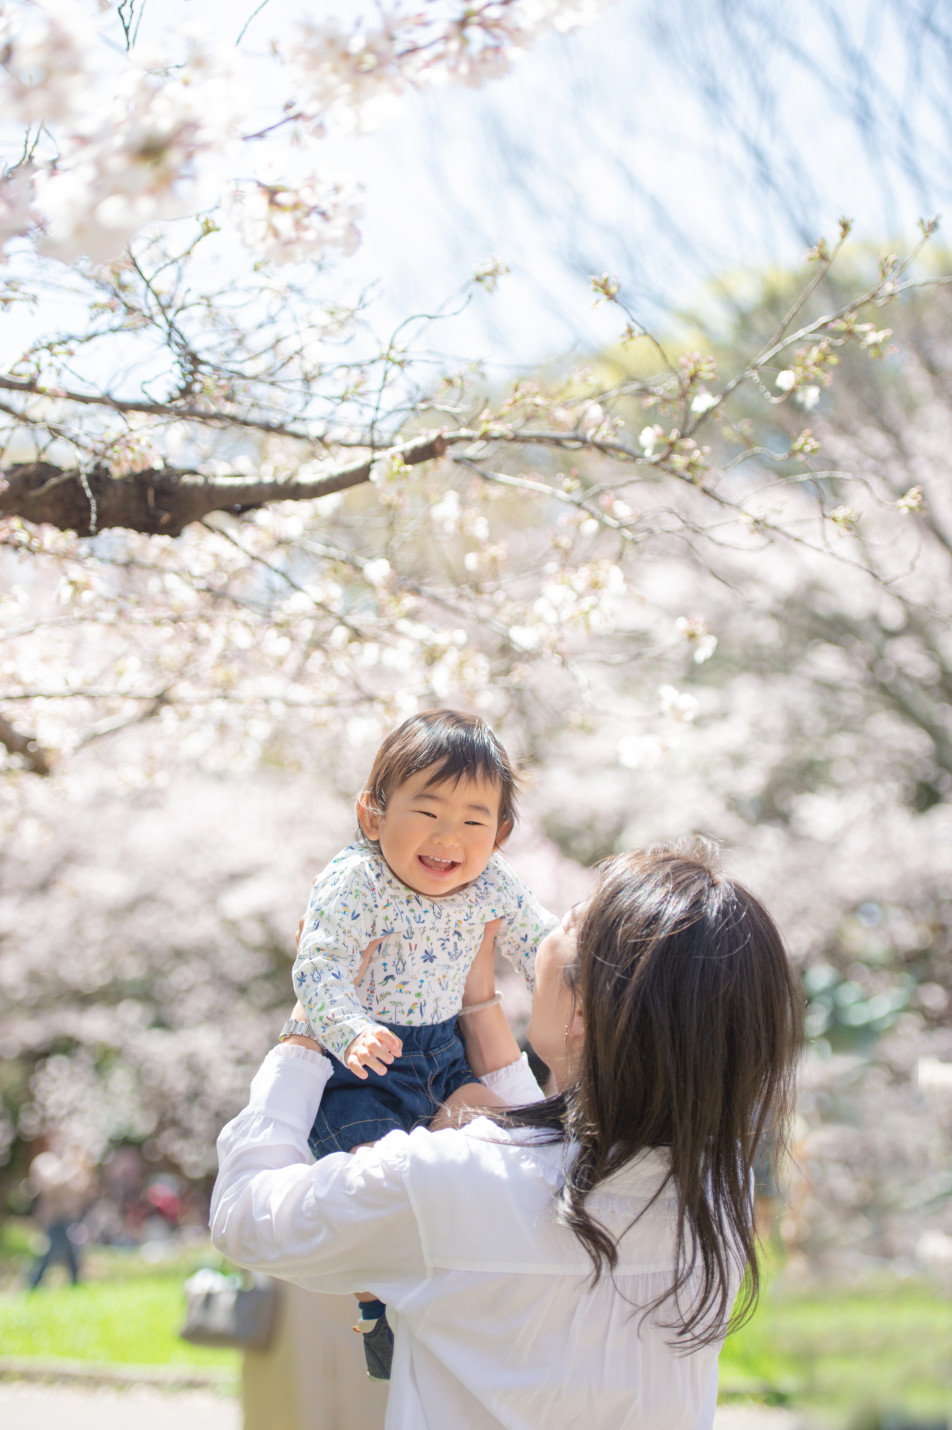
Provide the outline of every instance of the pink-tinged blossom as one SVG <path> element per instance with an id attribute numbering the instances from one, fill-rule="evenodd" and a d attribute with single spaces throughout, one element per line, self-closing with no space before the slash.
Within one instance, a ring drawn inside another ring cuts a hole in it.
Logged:
<path id="1" fill-rule="evenodd" d="M 606 414 L 601 405 L 595 402 L 590 402 L 585 404 L 580 414 L 578 422 L 579 429 L 587 435 L 592 436 L 602 427 L 606 420 Z"/>
<path id="2" fill-rule="evenodd" d="M 923 1056 L 917 1060 L 917 1086 L 933 1096 L 947 1099 L 952 1107 L 952 1061 L 946 1061 L 935 1057 Z"/>
<path id="3" fill-rule="evenodd" d="M 279 264 L 300 262 L 321 257 L 331 247 L 347 255 L 354 252 L 361 240 L 356 220 L 359 215 L 359 203 L 351 185 L 334 182 L 307 181 L 293 188 L 258 181 L 235 188 L 225 208 L 247 246 L 263 258 Z"/>
<path id="4" fill-rule="evenodd" d="M 526 625 L 513 625 L 508 628 L 508 637 L 515 648 L 520 651 L 528 653 L 537 651 L 542 643 L 542 634 L 537 628 Z"/>
<path id="5" fill-rule="evenodd" d="M 12 238 L 27 234 L 34 226 L 37 220 L 33 206 L 33 173 L 22 168 L 0 179 L 0 249 Z"/>
<path id="6" fill-rule="evenodd" d="M 372 587 L 378 587 L 385 584 L 391 573 L 390 563 L 385 557 L 366 563 L 363 569 L 364 578 Z"/>
<path id="7" fill-rule="evenodd" d="M 664 684 L 659 687 L 658 694 L 659 710 L 661 714 L 670 718 L 677 723 L 689 723 L 694 720 L 699 710 L 699 702 L 695 697 L 685 692 L 680 691 L 670 684 Z"/>
<path id="8" fill-rule="evenodd" d="M 25 124 L 69 122 L 87 106 L 91 95 L 102 98 L 97 82 L 100 77 L 96 51 L 100 43 L 99 35 L 81 6 L 66 0 L 32 0 L 9 6 L 0 20 L 0 53 L 3 57 L 3 77 L 0 83 L 0 116 L 16 119 Z"/>
<path id="9" fill-rule="evenodd" d="M 664 747 L 656 735 L 635 734 L 622 737 L 618 742 L 617 749 L 619 763 L 626 769 L 639 770 L 656 767 L 664 757 Z"/>
<path id="10" fill-rule="evenodd" d="M 915 485 L 907 490 L 896 502 L 896 509 L 905 514 L 923 510 L 925 504 L 921 485 Z"/>
<path id="11" fill-rule="evenodd" d="M 290 105 L 299 116 L 319 126 L 330 116 L 361 127 L 375 123 L 408 88 L 453 82 L 474 87 L 508 73 L 514 60 L 548 28 L 564 33 L 593 19 L 603 0 L 506 0 L 469 5 L 461 17 L 456 6 L 442 7 L 443 13 L 401 13 L 395 8 L 385 14 L 381 25 L 345 32 L 335 20 L 319 23 L 309 20 L 298 26 L 293 38 L 279 47 L 279 52 L 297 79 Z"/>
<path id="12" fill-rule="evenodd" d="M 675 628 L 679 636 L 691 647 L 693 661 L 697 664 L 704 663 L 713 655 L 717 647 L 717 638 L 709 629 L 703 618 L 699 616 L 678 617 L 675 623 Z"/>
<path id="13" fill-rule="evenodd" d="M 528 35 L 550 26 L 560 33 L 568 33 L 575 28 L 592 23 L 596 18 L 600 9 L 604 6 L 605 0 L 523 0 L 521 6 L 523 34 Z"/>
<path id="14" fill-rule="evenodd" d="M 818 404 L 821 394 L 821 387 L 815 384 L 808 384 L 795 394 L 795 400 L 800 406 L 806 410 L 813 410 Z"/>
<path id="15" fill-rule="evenodd" d="M 665 431 L 658 423 L 644 427 L 639 434 L 639 443 L 646 457 L 651 458 L 654 454 L 659 444 L 664 442 L 666 435 Z"/>
<path id="16" fill-rule="evenodd" d="M 309 171 L 296 183 L 272 180 L 259 169 L 262 134 L 279 130 L 289 139 L 320 136 L 329 118 L 339 127 L 366 127 L 387 117 L 408 86 L 445 80 L 474 85 L 505 71 L 513 55 L 546 27 L 580 23 L 593 7 L 512 0 L 469 7 L 461 18 L 453 6 L 447 13 L 391 11 L 374 27 L 305 22 L 288 42 L 275 44 L 271 58 L 247 62 L 267 67 L 276 55 L 282 67 L 282 110 L 250 120 L 256 89 L 247 63 L 232 50 L 218 56 L 192 41 L 184 65 L 173 55 L 128 56 L 111 42 L 108 17 L 93 25 L 81 5 L 67 0 L 23 0 L 0 23 L 0 48 L 6 60 L 0 83 L 0 113 L 24 125 L 44 124 L 44 145 L 36 160 L 36 213 L 24 216 L 20 202 L 0 207 L 0 242 L 38 227 L 40 253 L 67 262 L 84 255 L 101 264 L 118 258 L 139 233 L 174 218 L 215 208 L 222 199 L 246 247 L 269 262 L 302 262 L 334 249 L 350 255 L 359 243 L 356 200 L 349 187 Z"/>
<path id="17" fill-rule="evenodd" d="M 309 19 L 298 24 L 286 41 L 278 45 L 278 53 L 287 68 L 294 112 L 306 120 L 321 122 L 331 114 L 346 114 L 352 124 L 373 124 L 373 107 L 402 96 L 409 75 L 417 68 L 416 58 L 401 56 L 395 35 L 384 30 L 347 32 L 334 19 L 321 24 Z"/>
<path id="18" fill-rule="evenodd" d="M 37 204 L 45 216 L 45 236 L 40 246 L 44 253 L 68 261 L 83 252 L 99 263 L 118 257 L 142 228 L 185 213 L 212 194 L 201 185 L 201 163 L 226 142 L 236 123 L 235 96 L 229 109 L 224 103 L 228 87 L 221 78 L 204 79 L 202 55 L 195 53 L 182 76 L 165 82 L 146 70 L 130 64 L 115 81 L 113 99 L 105 105 L 100 100 L 63 133 L 57 162 L 36 175 Z"/>

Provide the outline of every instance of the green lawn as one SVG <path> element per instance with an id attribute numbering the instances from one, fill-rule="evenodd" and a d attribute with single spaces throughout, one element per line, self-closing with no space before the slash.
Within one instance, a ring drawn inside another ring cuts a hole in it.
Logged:
<path id="1" fill-rule="evenodd" d="M 746 1400 L 828 1413 L 835 1424 L 849 1424 L 874 1411 L 946 1420 L 952 1408 L 952 1301 L 924 1280 L 883 1278 L 848 1287 L 813 1283 L 795 1286 L 775 1274 L 750 1325 L 727 1340 L 721 1362 L 721 1400 Z M 224 1370 L 239 1374 L 239 1353 L 191 1347 L 176 1337 L 184 1309 L 183 1281 L 198 1264 L 215 1264 L 215 1253 L 204 1246 L 178 1253 L 174 1260 L 152 1266 L 140 1253 L 96 1248 L 86 1258 L 87 1283 L 72 1289 L 60 1279 L 28 1295 L 18 1279 L 28 1261 L 25 1227 L 8 1221 L 0 1231 L 0 1272 L 5 1278 L 0 1296 L 0 1345 L 4 1356 Z"/>
<path id="2" fill-rule="evenodd" d="M 946 1419 L 952 1410 L 952 1301 L 935 1286 L 921 1280 L 884 1277 L 845 1287 L 841 1284 L 789 1286 L 779 1276 L 766 1288 L 753 1321 L 726 1342 L 721 1361 L 721 1400 L 756 1399 L 764 1403 L 833 1412 L 854 1420 L 859 1412 L 876 1411 Z"/>
<path id="3" fill-rule="evenodd" d="M 232 1372 L 237 1382 L 241 1360 L 238 1351 L 193 1347 L 177 1337 L 184 1313 L 184 1281 L 199 1264 L 218 1264 L 215 1252 L 205 1245 L 185 1250 L 156 1265 L 134 1251 L 94 1247 L 83 1261 L 84 1282 L 75 1288 L 67 1285 L 62 1267 L 53 1267 L 44 1283 L 32 1294 L 23 1289 L 23 1274 L 29 1262 L 29 1237 L 26 1225 L 9 1219 L 0 1231 L 0 1272 L 4 1284 L 0 1294 L 0 1345 L 3 1357 L 78 1360 L 94 1363 L 177 1367 Z"/>
<path id="4" fill-rule="evenodd" d="M 183 1297 L 181 1276 L 155 1274 L 145 1277 L 84 1284 L 74 1288 L 60 1286 L 40 1287 L 35 1293 L 9 1292 L 0 1295 L 0 1342 L 5 1357 L 79 1360 L 102 1363 L 192 1367 L 238 1371 L 238 1352 L 193 1347 L 176 1336 L 182 1319 Z"/>

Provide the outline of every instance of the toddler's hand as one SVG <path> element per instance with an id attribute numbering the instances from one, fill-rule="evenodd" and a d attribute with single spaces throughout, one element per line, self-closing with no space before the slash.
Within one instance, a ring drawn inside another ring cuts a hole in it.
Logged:
<path id="1" fill-rule="evenodd" d="M 402 1053 L 402 1043 L 396 1035 L 386 1028 L 379 1027 L 366 1030 L 358 1035 L 346 1048 L 343 1060 L 346 1066 L 358 1077 L 366 1080 L 367 1074 L 364 1068 L 369 1068 L 381 1075 L 386 1073 L 388 1065 Z"/>

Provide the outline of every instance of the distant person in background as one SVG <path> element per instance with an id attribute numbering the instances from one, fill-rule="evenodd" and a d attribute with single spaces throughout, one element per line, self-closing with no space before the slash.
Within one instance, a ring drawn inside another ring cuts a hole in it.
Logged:
<path id="1" fill-rule="evenodd" d="M 80 1281 L 79 1253 L 75 1229 L 88 1204 L 92 1189 L 92 1174 L 87 1160 L 82 1153 L 72 1149 L 61 1156 L 51 1151 L 40 1153 L 31 1164 L 28 1183 L 36 1199 L 32 1215 L 49 1240 L 45 1253 L 38 1255 L 29 1277 L 29 1287 L 32 1291 L 40 1284 L 50 1266 L 58 1262 L 66 1267 L 73 1285 Z"/>

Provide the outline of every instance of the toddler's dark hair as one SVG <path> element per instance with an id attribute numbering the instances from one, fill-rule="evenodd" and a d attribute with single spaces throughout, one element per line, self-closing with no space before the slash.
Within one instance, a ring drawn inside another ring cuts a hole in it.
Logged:
<path id="1" fill-rule="evenodd" d="M 504 748 L 490 726 L 480 717 L 446 709 L 421 712 L 411 717 L 384 739 L 378 751 L 362 797 L 377 812 L 383 815 L 391 792 L 423 770 L 434 767 L 428 787 L 448 780 L 457 783 L 462 779 L 489 781 L 500 793 L 498 829 L 515 822 L 518 777 Z"/>

